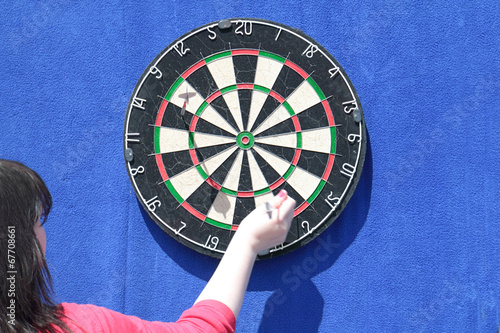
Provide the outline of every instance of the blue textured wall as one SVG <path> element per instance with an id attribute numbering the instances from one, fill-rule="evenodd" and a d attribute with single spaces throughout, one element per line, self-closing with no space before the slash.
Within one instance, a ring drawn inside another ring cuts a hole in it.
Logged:
<path id="1" fill-rule="evenodd" d="M 500 324 L 500 137 L 499 132 L 500 80 L 500 3 L 496 0 L 470 1 L 301 1 L 293 4 L 280 0 L 254 2 L 240 1 L 141 1 L 57 2 L 20 1 L 0 7 L 0 29 L 0 157 L 20 160 L 40 172 L 54 195 L 55 206 L 46 228 L 48 235 L 48 256 L 60 301 L 93 303 L 152 320 L 173 321 L 194 301 L 218 262 L 177 244 L 150 221 L 137 202 L 125 170 L 122 152 L 122 130 L 127 101 L 139 76 L 156 54 L 180 35 L 203 24 L 229 17 L 257 17 L 280 22 L 303 30 L 330 51 L 349 74 L 363 105 L 370 140 L 364 172 L 357 192 L 341 217 L 319 238 L 296 252 L 256 265 L 238 325 L 238 332 L 495 332 Z"/>

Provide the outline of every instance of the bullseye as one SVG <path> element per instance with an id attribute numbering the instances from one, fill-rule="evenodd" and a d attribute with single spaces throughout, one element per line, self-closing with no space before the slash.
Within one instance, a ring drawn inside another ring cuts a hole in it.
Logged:
<path id="1" fill-rule="evenodd" d="M 237 145 L 242 149 L 246 149 L 244 150 L 251 148 L 254 144 L 254 138 L 253 134 L 247 131 L 242 131 L 244 132 L 239 133 L 236 139 Z"/>

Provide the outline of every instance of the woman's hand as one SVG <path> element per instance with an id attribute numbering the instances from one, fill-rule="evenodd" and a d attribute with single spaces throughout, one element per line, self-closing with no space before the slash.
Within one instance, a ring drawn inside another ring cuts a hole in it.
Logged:
<path id="1" fill-rule="evenodd" d="M 275 246 L 284 242 L 290 227 L 296 202 L 294 199 L 290 198 L 285 190 L 283 190 L 264 205 L 259 206 L 253 211 L 241 222 L 238 230 L 235 236 L 239 242 L 247 242 L 255 253 L 259 253 L 267 250 Z"/>

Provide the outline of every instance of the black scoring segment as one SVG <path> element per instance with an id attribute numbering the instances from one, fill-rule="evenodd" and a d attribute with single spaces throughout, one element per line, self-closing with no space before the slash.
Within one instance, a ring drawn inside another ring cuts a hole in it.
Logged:
<path id="1" fill-rule="evenodd" d="M 163 115 L 161 126 L 185 130 L 189 130 L 189 125 L 192 119 L 193 114 L 185 111 L 184 116 L 181 116 L 181 111 L 182 109 L 172 103 L 168 103 L 165 112 L 164 117 Z"/>
<path id="2" fill-rule="evenodd" d="M 196 125 L 195 131 L 197 132 L 216 135 L 218 136 L 222 136 L 236 138 L 233 134 L 228 132 L 221 128 L 203 119 L 204 118 L 199 118 Z"/>
<path id="3" fill-rule="evenodd" d="M 206 182 L 203 182 L 190 196 L 186 200 L 190 205 L 201 213 L 207 215 L 210 208 L 218 195 L 219 191 L 210 185 Z"/>
<path id="4" fill-rule="evenodd" d="M 257 135 L 255 136 L 258 138 L 282 134 L 295 132 L 296 129 L 293 122 L 291 118 L 281 122 Z"/>
<path id="5" fill-rule="evenodd" d="M 187 77 L 186 81 L 205 99 L 213 93 L 219 89 L 210 71 L 207 66 L 203 66 L 197 70 Z"/>
<path id="6" fill-rule="evenodd" d="M 286 99 L 298 86 L 304 82 L 304 78 L 301 76 L 294 70 L 287 66 L 283 66 L 281 71 L 276 80 L 272 89 Z"/>
<path id="7" fill-rule="evenodd" d="M 323 106 L 321 102 L 311 107 L 298 114 L 297 115 L 301 128 L 301 130 L 315 129 L 329 126 L 327 115 Z"/>
<path id="8" fill-rule="evenodd" d="M 260 125 L 274 110 L 280 106 L 280 102 L 274 98 L 270 96 L 269 95 L 263 105 L 261 110 L 253 125 L 251 130 L 252 132 L 256 130 Z"/>
<path id="9" fill-rule="evenodd" d="M 244 130 L 248 127 L 248 123 L 251 105 L 253 91 L 249 89 L 239 89 L 238 92 L 241 113 L 243 125 Z"/>
<path id="10" fill-rule="evenodd" d="M 266 160 L 261 156 L 253 149 L 252 148 L 253 155 L 262 173 L 268 184 L 269 185 L 273 184 L 275 182 L 280 179 L 282 175 L 278 174 L 272 166 L 268 164 Z"/>
<path id="11" fill-rule="evenodd" d="M 236 201 L 233 220 L 233 224 L 239 225 L 241 222 L 248 214 L 247 212 L 252 211 L 256 208 L 254 198 L 245 198 L 237 197 Z"/>
<path id="12" fill-rule="evenodd" d="M 308 199 L 309 198 L 303 198 L 290 184 L 285 181 L 285 183 L 281 186 L 273 191 L 273 194 L 276 195 L 279 193 L 280 189 L 285 189 L 290 197 L 295 199 L 296 201 L 297 206 L 301 204 L 304 201 Z"/>
<path id="13" fill-rule="evenodd" d="M 239 181 L 238 187 L 238 191 L 251 191 L 253 190 L 252 185 L 251 175 L 251 171 L 249 167 L 247 151 L 244 151 L 243 154 L 242 163 Z"/>
<path id="14" fill-rule="evenodd" d="M 266 144 L 258 144 L 259 147 L 264 149 L 273 154 L 289 162 L 290 163 L 292 162 L 295 155 L 296 149 L 292 148 L 285 147 Z"/>
<path id="15" fill-rule="evenodd" d="M 243 55 L 233 56 L 233 65 L 237 83 L 248 83 L 250 84 L 254 82 L 257 64 L 258 56 Z"/>
<path id="16" fill-rule="evenodd" d="M 165 169 L 169 177 L 172 177 L 194 166 L 190 156 L 189 150 L 184 150 L 182 151 L 167 153 L 162 154 L 162 158 Z"/>
<path id="17" fill-rule="evenodd" d="M 297 166 L 321 178 L 322 177 L 330 155 L 328 154 L 321 153 L 310 151 L 305 150 L 301 150 L 301 154 Z"/>
<path id="18" fill-rule="evenodd" d="M 234 144 L 230 143 L 226 144 L 216 145 L 206 147 L 196 148 L 195 149 L 197 157 L 200 163 L 207 159 L 212 158 L 212 157 L 217 158 L 216 155 L 234 146 Z"/>

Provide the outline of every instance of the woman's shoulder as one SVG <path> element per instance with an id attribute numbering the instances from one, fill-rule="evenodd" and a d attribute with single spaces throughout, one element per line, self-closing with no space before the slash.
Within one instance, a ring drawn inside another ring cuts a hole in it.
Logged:
<path id="1" fill-rule="evenodd" d="M 114 318 L 118 315 L 122 315 L 117 312 L 103 307 L 90 304 L 62 303 L 60 305 L 62 308 L 64 316 L 62 320 L 70 327 L 73 332 L 106 332 L 113 327 L 111 326 Z"/>

